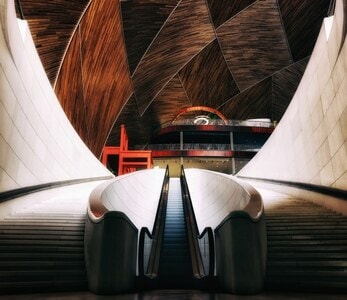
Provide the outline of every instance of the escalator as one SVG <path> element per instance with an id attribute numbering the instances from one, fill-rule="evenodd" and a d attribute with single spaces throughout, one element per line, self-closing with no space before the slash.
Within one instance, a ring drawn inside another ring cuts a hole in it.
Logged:
<path id="1" fill-rule="evenodd" d="M 140 239 L 139 270 L 141 281 L 140 287 L 144 289 L 180 288 L 184 289 L 189 288 L 202 288 L 206 285 L 210 287 L 207 283 L 213 277 L 214 263 L 214 246 L 212 229 L 208 228 L 204 230 L 202 235 L 199 234 L 192 205 L 184 176 L 184 172 L 182 168 L 183 175 L 179 178 L 171 178 L 167 176 L 167 183 L 164 182 L 162 196 L 158 208 L 155 224 L 153 228 L 153 233 L 150 233 L 147 228 L 141 228 Z"/>
<path id="2" fill-rule="evenodd" d="M 169 190 L 164 233 L 159 266 L 158 280 L 161 287 L 170 288 L 180 288 L 189 287 L 192 285 L 194 277 L 193 277 L 191 257 L 190 257 L 188 240 L 184 212 L 181 190 L 180 178 L 171 178 Z"/>

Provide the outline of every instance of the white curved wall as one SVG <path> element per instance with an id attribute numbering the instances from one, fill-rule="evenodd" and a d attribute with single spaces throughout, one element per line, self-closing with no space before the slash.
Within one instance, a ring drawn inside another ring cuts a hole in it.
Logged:
<path id="1" fill-rule="evenodd" d="M 163 183 L 165 175 L 165 169 L 148 169 L 146 170 L 138 171 L 117 177 L 114 179 L 107 181 L 94 189 L 90 196 L 89 205 L 89 214 L 96 221 L 102 218 L 104 213 L 108 211 L 116 211 L 123 212 L 133 223 L 138 229 L 145 227 L 152 231 L 159 202 Z M 93 214 L 101 212 L 101 216 L 96 216 Z"/>
<path id="2" fill-rule="evenodd" d="M 27 25 L 25 21 L 18 21 L 15 14 L 14 1 L 6 1 L 0 0 L 0 141 L 0 192 L 21 187 L 56 181 L 111 175 L 93 155 L 81 140 L 67 119 L 52 89 L 38 56 Z"/>
<path id="3" fill-rule="evenodd" d="M 343 8 L 343 0 L 337 0 L 335 14 L 332 18 L 332 27 L 329 37 L 326 32 L 327 27 L 323 24 L 313 52 L 305 73 L 288 109 L 274 132 L 265 145 L 252 160 L 237 175 L 252 177 L 311 183 L 343 189 L 347 189 L 347 46 L 345 41 L 340 54 L 339 52 L 342 36 L 344 23 Z"/>
<path id="4" fill-rule="evenodd" d="M 230 212 L 243 210 L 248 212 L 253 218 L 257 218 L 262 211 L 262 205 L 260 197 L 255 200 L 254 195 L 258 193 L 252 189 L 252 190 L 244 183 L 233 176 L 211 171 L 199 169 L 185 169 L 185 173 L 191 199 L 200 234 L 206 227 L 216 228 L 221 222 Z M 254 202 L 250 204 L 255 208 L 255 210 L 247 209 L 247 207 L 250 203 L 250 200 Z"/>

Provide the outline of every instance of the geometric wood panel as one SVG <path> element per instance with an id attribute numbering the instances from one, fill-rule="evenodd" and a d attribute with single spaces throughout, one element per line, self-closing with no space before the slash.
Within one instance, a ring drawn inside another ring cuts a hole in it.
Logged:
<path id="1" fill-rule="evenodd" d="M 124 114 L 131 143 L 138 144 L 148 140 L 156 127 L 172 119 L 182 108 L 194 105 L 206 105 L 214 108 L 223 107 L 228 117 L 241 118 L 270 117 L 275 120 L 281 118 L 294 92 L 316 39 L 323 18 L 327 13 L 330 0 L 241 0 L 128 0 L 78 0 L 74 1 L 62 0 L 20 0 L 25 19 L 28 21 L 34 41 L 50 81 L 56 84 L 56 91 L 66 113 L 78 132 L 95 154 L 99 155 L 107 134 L 115 121 L 120 122 Z M 60 77 L 55 81 L 56 73 L 60 68 Z M 65 50 L 64 63 L 60 66 Z M 131 78 L 129 70 L 134 71 Z M 71 39 L 73 31 L 76 35 Z"/>
<path id="2" fill-rule="evenodd" d="M 54 84 L 60 65 L 68 43 L 79 19 L 89 2 L 89 0 L 56 0 L 52 1 L 42 0 L 20 0 L 20 4 L 26 21 L 28 21 L 28 24 L 35 43 L 36 48 L 43 64 L 48 77 L 52 85 Z M 18 6 L 17 8 L 17 15 L 20 17 Z"/>
<path id="3" fill-rule="evenodd" d="M 83 85 L 81 63 L 81 54 L 80 50 L 81 46 L 79 31 L 78 30 L 71 41 L 70 50 L 66 56 L 55 85 L 55 90 L 60 103 L 72 125 L 79 134 L 85 144 L 90 145 L 89 133 L 89 129 L 86 118 L 86 107 L 84 101 L 83 89 L 81 88 Z"/>
<path id="4" fill-rule="evenodd" d="M 278 2 L 283 22 L 286 32 L 294 61 L 298 61 L 310 55 L 313 49 L 315 41 L 311 36 L 317 36 L 321 27 L 322 19 L 327 16 L 328 9 L 330 4 L 330 0 L 314 0 L 314 6 L 311 0 L 278 0 Z"/>
<path id="5" fill-rule="evenodd" d="M 120 115 L 113 127 L 110 135 L 107 141 L 108 145 L 119 145 L 120 125 L 125 124 L 129 139 L 129 143 L 130 147 L 134 147 L 135 145 L 144 145 L 149 142 L 154 131 L 164 124 L 172 121 L 176 113 L 182 108 L 191 106 L 184 90 L 178 76 L 175 76 L 159 94 L 151 104 L 142 116 L 139 116 L 135 97 L 131 98 L 122 110 Z"/>
<path id="6" fill-rule="evenodd" d="M 270 77 L 244 91 L 231 99 L 217 109 L 223 113 L 226 117 L 230 119 L 243 120 L 253 118 L 268 118 L 272 119 L 272 98 L 271 91 L 272 81 L 271 77 Z"/>
<path id="7" fill-rule="evenodd" d="M 163 89 L 158 95 L 149 107 L 148 112 L 146 111 L 144 115 L 150 120 L 154 115 L 158 122 L 154 127 L 154 128 L 166 123 L 171 122 L 179 111 L 184 108 L 192 106 L 192 104 L 187 96 L 187 94 L 178 75 L 176 75 Z"/>
<path id="8" fill-rule="evenodd" d="M 81 53 L 80 67 L 82 71 L 82 84 L 77 88 L 82 89 L 85 108 L 85 114 L 89 140 L 88 146 L 96 156 L 100 156 L 104 145 L 115 120 L 126 102 L 132 94 L 132 88 L 130 76 L 126 60 L 125 46 L 123 40 L 119 0 L 115 1 L 101 0 L 92 2 L 82 19 L 78 31 L 81 41 L 80 47 Z M 62 99 L 61 95 L 67 94 L 67 91 L 56 90 L 59 98 Z M 59 87 L 69 87 L 69 83 L 61 84 Z M 72 55 L 79 50 L 70 51 L 68 55 Z M 71 60 L 64 60 L 64 64 L 68 64 Z M 61 77 L 61 81 L 67 80 Z M 69 65 L 65 67 L 69 70 Z"/>
<path id="9" fill-rule="evenodd" d="M 225 23 L 217 29 L 217 35 L 221 45 L 222 50 L 230 68 L 235 80 L 241 91 L 253 85 L 276 72 L 292 63 L 290 52 L 283 29 L 278 9 L 276 0 L 270 0 L 266 1 L 259 1 L 237 15 Z"/>
<path id="10" fill-rule="evenodd" d="M 306 68 L 309 59 L 306 58 L 280 71 L 273 75 L 273 84 L 272 88 L 273 92 L 273 120 L 279 121 L 285 112 L 291 100 L 295 93 Z"/>
<path id="11" fill-rule="evenodd" d="M 152 1 L 144 0 L 135 0 L 133 1 L 121 1 L 121 5 L 124 35 L 130 71 L 132 74 L 141 58 L 169 15 L 176 6 L 179 0 L 150 0 Z"/>
<path id="12" fill-rule="evenodd" d="M 169 17 L 164 26 L 156 37 L 145 55 L 139 64 L 133 76 L 133 82 L 137 104 L 139 110 L 141 116 L 156 96 L 161 90 L 176 74 L 185 64 L 210 42 L 215 38 L 213 27 L 210 20 L 207 6 L 205 0 L 183 0 Z"/>
<path id="13" fill-rule="evenodd" d="M 215 28 L 217 28 L 229 19 L 231 18 L 244 9 L 253 3 L 257 1 L 258 0 L 232 0 L 234 1 L 226 0 L 207 0 L 208 5 L 210 10 L 211 17 L 213 21 Z"/>
<path id="14" fill-rule="evenodd" d="M 118 117 L 112 128 L 107 140 L 106 145 L 112 146 L 116 145 L 119 146 L 120 140 L 120 128 L 121 124 L 124 124 L 129 138 L 129 144 L 134 141 L 133 139 L 133 135 L 136 130 L 138 130 L 138 136 L 136 140 L 137 142 L 142 143 L 142 140 L 141 139 L 144 131 L 145 131 L 142 125 L 141 119 L 138 113 L 137 107 L 136 100 L 133 95 L 127 102 L 123 108 L 121 113 Z M 128 126 L 131 124 L 131 127 Z M 141 141 L 139 141 L 139 137 L 140 139 Z"/>
<path id="15" fill-rule="evenodd" d="M 193 105 L 199 105 L 213 107 L 217 107 L 238 93 L 239 91 L 224 59 L 217 40 L 216 39 L 207 46 L 186 65 L 179 73 L 180 78 L 189 98 Z"/>

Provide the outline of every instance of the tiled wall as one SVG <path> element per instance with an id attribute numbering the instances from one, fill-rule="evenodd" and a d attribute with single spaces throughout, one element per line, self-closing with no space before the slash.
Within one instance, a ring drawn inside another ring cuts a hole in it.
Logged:
<path id="1" fill-rule="evenodd" d="M 134 224 L 139 229 L 146 226 L 151 231 L 152 231 L 160 197 L 165 174 L 165 169 L 148 169 L 123 175 L 99 185 L 91 194 L 89 203 L 92 213 L 99 212 L 114 211 L 123 212 Z"/>
<path id="2" fill-rule="evenodd" d="M 0 6 L 0 131 L 0 192 L 26 186 L 55 181 L 111 175 L 91 153 L 83 143 L 70 124 L 62 110 L 43 69 L 25 21 L 17 21 L 14 10 L 13 1 L 1 1 Z"/>
<path id="3" fill-rule="evenodd" d="M 285 114 L 272 136 L 258 154 L 239 174 L 243 176 L 303 182 L 345 189 L 347 188 L 347 46 L 345 41 L 341 49 L 344 20 L 347 16 L 343 16 L 343 1 L 339 0 L 336 5 L 335 14 L 332 18 L 332 27 L 329 35 L 326 31 L 329 20 L 324 21 L 314 50 L 302 80 Z"/>
<path id="4" fill-rule="evenodd" d="M 224 174 L 198 169 L 186 169 L 185 173 L 191 199 L 200 234 L 206 227 L 216 228 L 230 212 L 242 210 L 248 205 L 251 198 L 249 193 L 239 181 L 235 178 Z"/>

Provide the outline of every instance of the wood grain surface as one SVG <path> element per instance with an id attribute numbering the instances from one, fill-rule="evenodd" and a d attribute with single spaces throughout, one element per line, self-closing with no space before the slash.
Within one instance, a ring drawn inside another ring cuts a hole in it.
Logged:
<path id="1" fill-rule="evenodd" d="M 126 124 L 132 146 L 146 144 L 157 127 L 171 120 L 176 113 L 185 107 L 196 105 L 206 105 L 220 110 L 230 118 L 240 119 L 267 117 L 280 120 L 288 105 L 301 78 L 312 50 L 323 19 L 327 14 L 330 0 L 132 0 L 19 0 L 25 18 L 28 22 L 35 44 L 48 76 L 69 119 L 81 137 L 98 157 L 105 142 L 110 145 L 118 144 L 117 131 L 121 123 Z"/>

